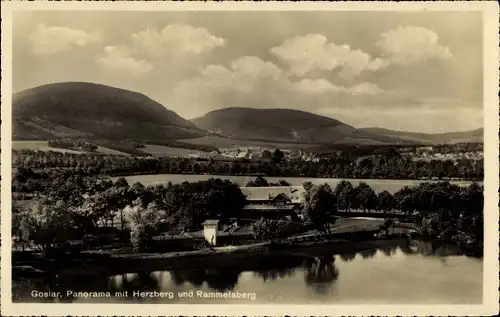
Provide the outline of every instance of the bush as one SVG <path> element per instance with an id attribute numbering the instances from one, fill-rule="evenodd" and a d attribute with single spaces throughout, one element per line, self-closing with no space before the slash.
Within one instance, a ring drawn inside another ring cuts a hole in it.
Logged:
<path id="1" fill-rule="evenodd" d="M 304 224 L 296 222 L 284 220 L 271 220 L 262 218 L 256 222 L 252 225 L 252 232 L 255 239 L 261 238 L 261 240 L 268 239 L 284 237 L 294 234 L 306 231 L 306 227 Z"/>

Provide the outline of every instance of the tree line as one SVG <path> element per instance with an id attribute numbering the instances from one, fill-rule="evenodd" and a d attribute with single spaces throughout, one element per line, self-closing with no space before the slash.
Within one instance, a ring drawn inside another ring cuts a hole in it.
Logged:
<path id="1" fill-rule="evenodd" d="M 55 148 L 78 150 L 90 152 L 95 152 L 98 148 L 100 146 L 132 155 L 142 157 L 152 155 L 139 149 L 145 148 L 145 144 L 158 145 L 203 151 L 210 152 L 219 150 L 215 147 L 210 145 L 202 145 L 194 144 L 173 140 L 156 141 L 152 140 L 115 140 L 111 141 L 107 140 L 96 140 L 74 139 L 57 139 L 48 141 L 48 146 Z"/>
<path id="2" fill-rule="evenodd" d="M 99 228 L 117 227 L 122 231 L 130 232 L 130 242 L 137 248 L 143 248 L 152 237 L 161 231 L 173 234 L 201 229 L 201 225 L 205 219 L 219 219 L 224 224 L 232 217 L 237 217 L 245 204 L 246 200 L 238 185 L 218 179 L 189 183 L 160 185 L 146 187 L 138 182 L 130 186 L 123 177 L 114 182 L 108 179 L 99 178 L 74 174 L 69 171 L 64 171 L 57 174 L 48 174 L 40 184 L 43 193 L 28 203 L 25 201 L 13 200 L 13 233 L 19 240 L 21 244 L 31 241 L 42 251 L 53 250 L 62 243 L 72 239 L 80 239 L 89 234 L 99 233 Z M 17 177 L 26 180 L 29 173 Z"/>
<path id="3" fill-rule="evenodd" d="M 401 156 L 396 153 L 387 153 L 358 156 L 348 152 L 340 154 L 332 154 L 317 161 L 288 160 L 280 156 L 273 156 L 271 160 L 251 160 L 247 159 L 231 160 L 219 160 L 200 158 L 146 157 L 132 157 L 91 154 L 81 154 L 22 150 L 13 152 L 13 166 L 21 168 L 44 169 L 66 168 L 90 175 L 101 175 L 116 176 L 136 174 L 199 174 L 222 175 L 259 175 L 273 177 L 299 177 L 389 179 L 437 179 L 454 178 L 466 180 L 482 180 L 484 176 L 483 161 L 466 159 L 455 161 L 447 160 L 416 161 Z"/>
<path id="4" fill-rule="evenodd" d="M 329 184 L 315 185 L 308 183 L 303 184 L 306 190 L 304 199 L 303 210 L 304 215 L 321 233 L 329 234 L 330 224 L 335 221 L 334 216 L 342 212 L 348 213 L 353 209 L 360 209 L 366 211 L 374 210 L 386 212 L 397 210 L 409 215 L 416 213 L 417 217 L 412 220 L 419 226 L 421 235 L 444 238 L 458 242 L 468 239 L 474 243 L 483 243 L 483 208 L 484 204 L 483 187 L 475 182 L 465 188 L 448 182 L 428 183 L 422 183 L 416 186 L 404 186 L 393 195 L 387 191 L 383 191 L 377 194 L 370 186 L 362 182 L 355 186 L 347 181 L 342 181 L 333 189 Z"/>
<path id="5" fill-rule="evenodd" d="M 161 232 L 179 234 L 185 231 L 201 230 L 203 221 L 210 219 L 219 219 L 221 224 L 229 224 L 231 219 L 238 219 L 247 201 L 238 185 L 227 180 L 211 179 L 204 181 L 150 186 L 146 187 L 138 182 L 130 186 L 123 177 L 114 182 L 106 178 L 76 174 L 70 170 L 47 173 L 23 169 L 19 169 L 14 172 L 13 188 L 14 192 L 26 190 L 26 183 L 38 180 L 38 192 L 30 203 L 13 199 L 13 233 L 22 244 L 32 240 L 41 250 L 49 250 L 68 240 L 80 238 L 98 232 L 101 227 L 118 227 L 121 232 L 130 232 L 128 239 L 138 249 L 146 248 L 153 236 Z M 466 237 L 475 241 L 482 241 L 483 223 L 483 187 L 475 183 L 467 187 L 462 187 L 445 182 L 435 183 L 422 183 L 414 187 L 405 186 L 394 194 L 384 191 L 377 194 L 370 186 L 362 182 L 355 186 L 343 179 L 334 189 L 327 184 L 319 185 L 304 183 L 305 192 L 302 210 L 305 221 L 324 233 L 328 233 L 331 224 L 339 214 L 348 215 L 353 210 L 392 212 L 398 210 L 410 215 L 418 211 L 417 225 L 421 226 L 422 233 L 433 237 L 444 236 L 449 238 Z M 253 227 L 263 235 L 269 234 L 268 226 L 272 226 L 282 233 L 290 232 L 288 225 L 265 221 Z"/>
<path id="6" fill-rule="evenodd" d="M 58 139 L 56 140 L 50 140 L 49 139 L 48 144 L 50 147 L 66 149 L 79 150 L 91 152 L 97 151 L 98 147 L 96 144 L 91 143 L 87 141 L 68 139 Z"/>

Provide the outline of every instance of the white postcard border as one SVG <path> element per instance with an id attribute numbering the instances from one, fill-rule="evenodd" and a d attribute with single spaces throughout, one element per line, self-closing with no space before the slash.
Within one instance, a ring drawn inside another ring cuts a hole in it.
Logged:
<path id="1" fill-rule="evenodd" d="M 2 76 L 1 89 L 2 93 L 1 158 L 1 196 L 2 200 L 1 233 L 3 237 L 1 253 L 1 311 L 3 315 L 12 316 L 45 315 L 50 316 L 84 315 L 121 316 L 209 315 L 231 316 L 238 315 L 255 316 L 259 315 L 276 316 L 285 314 L 298 316 L 325 315 L 339 316 L 344 315 L 362 316 L 367 315 L 433 315 L 476 316 L 497 314 L 499 309 L 498 274 L 499 237 L 498 232 L 499 144 L 498 131 L 499 127 L 498 106 L 499 59 L 498 40 L 499 23 L 498 18 L 498 4 L 493 1 L 483 1 L 403 2 L 339 2 L 335 3 L 321 2 L 262 2 L 152 2 L 134 1 L 112 2 L 60 2 L 37 1 L 33 2 L 2 2 Z M 121 304 L 55 304 L 11 303 L 11 239 L 10 215 L 11 205 L 11 131 L 12 53 L 11 49 L 12 37 L 12 12 L 16 10 L 116 10 L 129 11 L 170 10 L 174 11 L 193 10 L 219 11 L 232 10 L 289 10 L 382 11 L 408 11 L 433 10 L 468 11 L 473 10 L 482 11 L 484 16 L 484 157 L 485 175 L 484 182 L 485 204 L 485 242 L 483 280 L 483 305 L 294 305 L 203 305 L 163 304 L 159 305 Z"/>

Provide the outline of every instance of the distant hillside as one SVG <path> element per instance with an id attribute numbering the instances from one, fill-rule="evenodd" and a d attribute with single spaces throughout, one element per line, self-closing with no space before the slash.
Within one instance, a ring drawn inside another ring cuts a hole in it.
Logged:
<path id="1" fill-rule="evenodd" d="M 469 131 L 435 134 L 415 133 L 410 132 L 396 131 L 380 128 L 363 128 L 361 129 L 357 129 L 366 132 L 409 141 L 422 143 L 439 144 L 445 144 L 476 142 L 483 142 L 483 137 L 484 129 L 482 128 L 470 131 Z"/>
<path id="2" fill-rule="evenodd" d="M 192 120 L 194 124 L 200 128 L 232 138 L 238 139 L 281 142 L 321 144 L 338 143 L 357 143 L 368 144 L 399 143 L 401 140 L 386 136 L 358 130 L 337 120 L 303 111 L 287 109 L 265 109 L 243 108 L 234 107 L 221 109 L 210 112 L 203 116 Z"/>
<path id="3" fill-rule="evenodd" d="M 198 137 L 206 134 L 203 130 L 146 96 L 135 92 L 97 84 L 77 82 L 69 82 L 44 85 L 13 94 L 13 140 L 44 140 L 62 138 L 117 139 L 136 139 L 159 140 Z"/>

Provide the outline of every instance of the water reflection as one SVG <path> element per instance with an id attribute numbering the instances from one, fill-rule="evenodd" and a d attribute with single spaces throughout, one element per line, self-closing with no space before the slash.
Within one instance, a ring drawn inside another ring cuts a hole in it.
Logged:
<path id="1" fill-rule="evenodd" d="M 158 291 L 161 289 L 161 284 L 156 275 L 152 272 L 140 271 L 142 272 L 123 274 L 114 276 L 113 278 L 108 280 L 108 284 L 107 291 L 109 291 L 113 294 L 116 292 L 126 292 L 126 296 L 130 298 L 133 297 L 133 292 L 137 292 Z M 137 297 L 138 301 L 142 299 L 141 297 Z"/>
<path id="2" fill-rule="evenodd" d="M 177 286 L 181 286 L 188 283 L 198 288 L 202 286 L 205 282 L 209 288 L 218 291 L 225 291 L 234 289 L 234 288 L 238 281 L 240 275 L 242 271 L 238 269 L 225 268 L 227 269 L 211 270 L 198 270 L 176 271 L 172 271 L 170 272 L 173 283 Z"/>
<path id="3" fill-rule="evenodd" d="M 342 253 L 339 255 L 342 260 L 346 262 L 348 262 L 354 260 L 356 257 L 357 252 L 351 252 L 349 253 Z"/>
<path id="4" fill-rule="evenodd" d="M 253 275 L 261 278 L 264 282 L 271 281 L 275 281 L 280 279 L 292 277 L 297 269 L 303 266 L 304 256 L 290 255 L 283 255 L 279 256 L 274 256 L 268 259 L 269 260 L 260 264 L 257 270 L 253 270 Z"/>
<path id="5" fill-rule="evenodd" d="M 389 257 L 394 255 L 396 252 L 398 248 L 398 246 L 390 245 L 386 245 L 378 247 L 378 250 L 382 252 L 385 255 Z"/>
<path id="6" fill-rule="evenodd" d="M 263 281 L 267 282 L 268 281 L 275 281 L 279 279 L 288 278 L 292 277 L 295 274 L 296 268 L 281 268 L 277 269 L 272 269 L 254 272 L 254 275 L 260 277 Z"/>
<path id="7" fill-rule="evenodd" d="M 13 300 L 18 301 L 35 300 L 39 302 L 53 302 L 55 298 L 41 298 L 33 299 L 30 294 L 32 290 L 60 292 L 61 296 L 58 301 L 69 303 L 78 300 L 74 297 L 66 295 L 68 290 L 75 292 L 126 292 L 130 300 L 133 292 L 154 291 L 171 291 L 205 289 L 222 292 L 233 290 L 239 290 L 255 283 L 266 283 L 266 287 L 277 287 L 281 281 L 286 283 L 293 282 L 298 291 L 301 286 L 305 289 L 312 290 L 314 294 L 320 295 L 329 293 L 334 286 L 343 284 L 338 282 L 340 274 L 339 265 L 348 275 L 349 263 L 357 260 L 367 264 L 366 270 L 371 272 L 371 259 L 375 258 L 379 261 L 388 257 L 406 257 L 415 255 L 426 257 L 436 257 L 440 259 L 444 266 L 448 266 L 447 262 L 448 256 L 457 255 L 463 255 L 459 248 L 428 241 L 392 240 L 394 241 L 382 241 L 375 247 L 355 252 L 351 252 L 334 255 L 326 246 L 320 250 L 306 249 L 296 252 L 289 252 L 270 255 L 256 260 L 251 258 L 245 259 L 238 265 L 210 270 L 206 269 L 177 270 L 150 272 L 146 271 L 108 276 L 63 276 L 55 275 L 43 279 L 15 281 L 13 285 Z M 251 278 L 241 278 L 242 274 L 248 274 Z M 142 300 L 136 296 L 135 300 Z"/>
<path id="8" fill-rule="evenodd" d="M 335 264 L 335 257 L 332 255 L 328 256 L 324 256 L 305 259 L 307 260 L 304 263 L 305 269 L 306 269 L 304 278 L 307 285 L 312 288 L 318 293 L 323 294 L 327 292 L 327 291 L 338 278 L 339 274 L 339 271 Z"/>
<path id="9" fill-rule="evenodd" d="M 377 252 L 377 249 L 373 248 L 369 249 L 363 250 L 359 252 L 363 259 L 368 259 L 374 257 Z"/>

